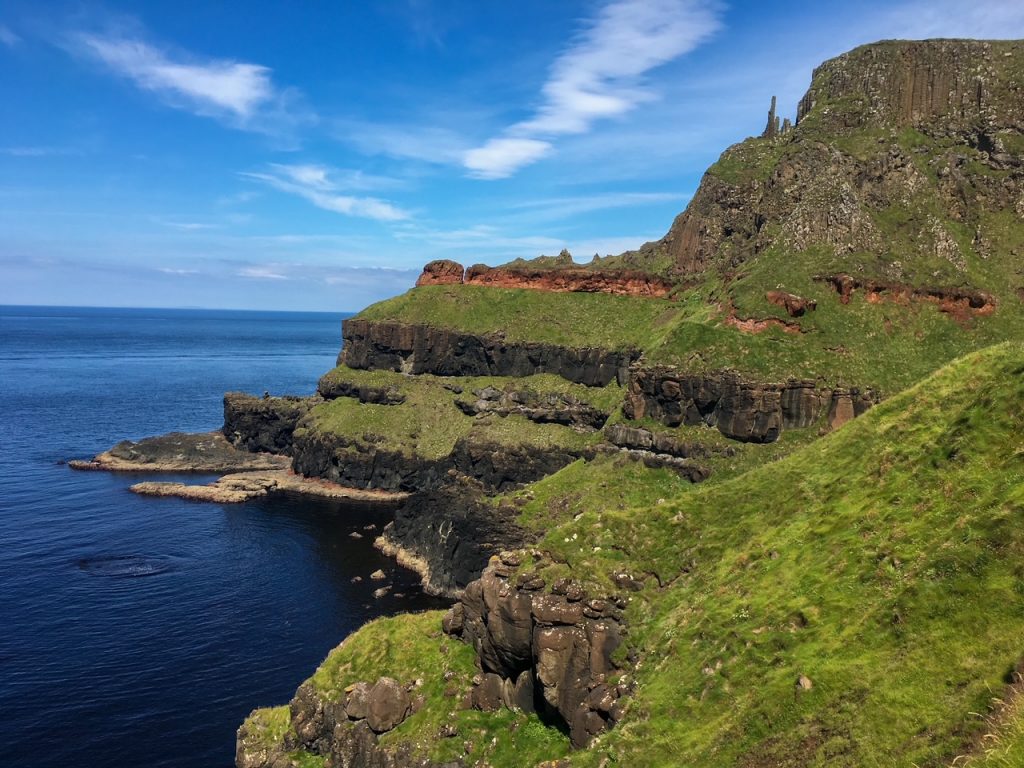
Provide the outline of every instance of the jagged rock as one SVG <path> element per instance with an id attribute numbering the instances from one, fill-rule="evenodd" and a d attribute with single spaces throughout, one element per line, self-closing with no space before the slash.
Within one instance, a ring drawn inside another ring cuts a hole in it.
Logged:
<path id="1" fill-rule="evenodd" d="M 411 701 L 408 693 L 405 688 L 392 678 L 382 676 L 367 693 L 367 711 L 366 720 L 371 729 L 378 734 L 391 730 L 399 725 L 411 713 Z"/>
<path id="2" fill-rule="evenodd" d="M 604 386 L 614 380 L 625 383 L 629 366 L 639 355 L 639 351 L 611 351 L 593 348 L 576 349 L 535 342 L 510 343 L 500 335 L 478 335 L 423 325 L 410 325 L 393 322 L 373 322 L 355 318 L 343 320 L 343 345 L 340 361 L 352 368 L 402 371 L 414 374 L 426 373 L 443 376 L 503 376 L 520 377 L 543 373 L 557 374 L 570 381 L 591 386 Z"/>
<path id="3" fill-rule="evenodd" d="M 499 675 L 492 673 L 486 673 L 482 677 L 480 682 L 472 689 L 471 698 L 473 708 L 481 711 L 490 712 L 499 710 L 503 703 L 503 680 Z"/>
<path id="4" fill-rule="evenodd" d="M 447 634 L 452 635 L 461 635 L 463 630 L 464 614 L 463 604 L 457 601 L 448 611 L 442 619 L 442 631 Z"/>
<path id="5" fill-rule="evenodd" d="M 749 382 L 730 371 L 702 374 L 683 373 L 669 367 L 634 369 L 624 408 L 627 417 L 633 419 L 648 417 L 656 419 L 668 426 L 704 424 L 715 427 L 726 436 L 736 440 L 754 442 L 773 442 L 783 428 L 802 428 L 814 423 L 818 418 L 829 393 L 817 390 L 814 382 L 794 379 L 782 384 Z M 878 394 L 866 389 L 861 412 L 878 400 Z"/>
<path id="6" fill-rule="evenodd" d="M 457 262 L 446 259 L 430 261 L 424 266 L 423 271 L 416 282 L 416 286 L 456 284 L 462 284 L 464 276 L 464 267 Z"/>
<path id="7" fill-rule="evenodd" d="M 407 398 L 394 386 L 378 387 L 357 384 L 340 377 L 336 372 L 330 372 L 319 379 L 317 390 L 319 395 L 326 400 L 330 400 L 345 397 L 356 399 L 365 404 L 396 405 L 403 404 Z"/>
<path id="8" fill-rule="evenodd" d="M 299 420 L 318 402 L 320 398 L 280 397 L 259 397 L 236 392 L 229 392 L 224 395 L 224 419 L 223 434 L 232 444 L 247 451 L 291 454 L 294 432 Z"/>
<path id="9" fill-rule="evenodd" d="M 545 716 L 561 720 L 569 731 L 573 744 L 580 747 L 609 726 L 617 700 L 628 691 L 604 685 L 608 674 L 616 669 L 612 656 L 623 640 L 616 607 L 606 599 L 588 599 L 576 583 L 562 579 L 552 587 L 563 594 L 535 592 L 518 588 L 497 573 L 497 557 L 480 578 L 468 585 L 459 602 L 463 605 L 462 639 L 474 647 L 485 674 L 479 680 L 469 702 L 475 707 L 493 706 L 496 699 L 506 706 L 530 711 L 541 701 Z M 571 603 L 567 596 L 571 591 L 575 599 Z"/>

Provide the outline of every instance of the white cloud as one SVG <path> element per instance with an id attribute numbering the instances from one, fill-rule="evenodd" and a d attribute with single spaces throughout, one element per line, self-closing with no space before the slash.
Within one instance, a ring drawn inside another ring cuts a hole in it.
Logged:
<path id="1" fill-rule="evenodd" d="M 272 164 L 268 172 L 244 172 L 242 176 L 262 182 L 278 190 L 302 197 L 320 208 L 346 215 L 384 221 L 399 221 L 409 218 L 409 214 L 387 201 L 372 197 L 357 196 L 341 193 L 356 188 L 359 183 L 365 183 L 366 176 L 356 173 L 354 183 L 352 173 L 336 173 L 326 166 L 298 164 L 294 165 Z"/>
<path id="2" fill-rule="evenodd" d="M 171 106 L 204 116 L 217 118 L 237 128 L 260 132 L 285 138 L 298 124 L 315 121 L 315 115 L 300 105 L 297 92 L 292 89 L 278 89 L 273 82 L 270 68 L 259 64 L 198 56 L 186 52 L 165 50 L 135 37 L 113 34 L 78 33 L 70 38 L 67 48 L 73 53 L 99 61 L 114 72 L 130 80 L 140 89 L 154 93 Z"/>
<path id="3" fill-rule="evenodd" d="M 6 25 L 0 24 L 0 44 L 13 48 L 21 42 L 21 37 L 8 27 Z"/>
<path id="4" fill-rule="evenodd" d="M 77 38 L 85 51 L 122 75 L 132 80 L 141 88 L 184 99 L 201 111 L 229 112 L 244 120 L 252 116 L 257 109 L 273 97 L 275 90 L 271 82 L 269 69 L 261 65 L 214 59 L 203 62 L 175 61 L 166 53 L 142 41 L 122 38 L 107 38 L 92 34 L 82 34 Z"/>
<path id="5" fill-rule="evenodd" d="M 718 2 L 703 0 L 614 0 L 603 7 L 595 17 L 588 21 L 572 43 L 555 61 L 543 90 L 543 102 L 533 117 L 508 127 L 503 137 L 493 138 L 481 147 L 464 152 L 463 161 L 471 176 L 488 179 L 504 178 L 547 154 L 552 146 L 545 138 L 587 132 L 595 120 L 621 115 L 655 96 L 642 84 L 643 74 L 696 48 L 720 28 Z"/>
<path id="6" fill-rule="evenodd" d="M 257 279 L 284 280 L 290 279 L 283 274 L 279 267 L 271 266 L 254 266 L 240 269 L 237 274 L 242 277 Z"/>
<path id="7" fill-rule="evenodd" d="M 495 179 L 507 177 L 523 166 L 537 161 L 551 150 L 552 146 L 549 142 L 526 138 L 493 138 L 480 147 L 466 151 L 463 157 L 463 163 L 471 177 L 483 179 Z"/>

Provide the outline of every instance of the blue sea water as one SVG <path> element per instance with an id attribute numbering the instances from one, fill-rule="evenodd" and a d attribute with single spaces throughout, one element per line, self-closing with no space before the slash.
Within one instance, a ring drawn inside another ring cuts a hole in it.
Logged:
<path id="1" fill-rule="evenodd" d="M 0 307 L 0 762 L 3 767 L 165 766 L 207 768 L 233 765 L 234 731 L 253 707 L 286 703 L 301 682 L 344 636 L 374 616 L 440 605 L 419 591 L 416 577 L 372 549 L 373 534 L 391 518 L 389 509 L 282 494 L 233 506 L 135 496 L 127 488 L 145 476 L 71 471 L 62 461 L 90 457 L 119 441 L 173 431 L 208 431 L 221 425 L 224 390 L 308 394 L 338 354 L 342 314 L 223 311 Z M 369 574 L 379 568 L 387 572 L 393 595 L 375 601 Z"/>

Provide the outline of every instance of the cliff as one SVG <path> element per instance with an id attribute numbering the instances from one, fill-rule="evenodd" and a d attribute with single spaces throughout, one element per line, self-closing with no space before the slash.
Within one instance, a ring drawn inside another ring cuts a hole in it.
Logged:
<path id="1" fill-rule="evenodd" d="M 409 493 L 377 544 L 421 571 L 426 587 L 458 598 L 451 612 L 377 622 L 341 644 L 287 707 L 255 712 L 239 732 L 238 765 L 250 768 L 291 764 L 350 766 L 578 765 L 945 765 L 980 744 L 991 695 L 1013 697 L 1022 626 L 1015 593 L 1019 529 L 1024 350 L 1002 342 L 1024 335 L 1024 43 L 927 40 L 867 45 L 819 66 L 792 125 L 772 108 L 765 133 L 725 150 L 662 241 L 582 266 L 565 254 L 491 268 L 441 260 L 427 265 L 415 289 L 346 320 L 339 366 L 321 379 L 316 398 L 299 401 L 234 397 L 226 401 L 225 434 L 238 446 L 287 452 L 298 472 L 353 487 Z"/>

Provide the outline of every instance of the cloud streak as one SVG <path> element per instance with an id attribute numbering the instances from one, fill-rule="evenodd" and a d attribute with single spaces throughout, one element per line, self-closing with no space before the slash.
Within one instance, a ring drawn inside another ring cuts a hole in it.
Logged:
<path id="1" fill-rule="evenodd" d="M 261 182 L 277 190 L 301 197 L 319 208 L 345 215 L 383 221 L 401 221 L 409 218 L 409 213 L 387 201 L 374 197 L 353 195 L 348 192 L 378 185 L 386 182 L 380 177 L 373 177 L 357 172 L 345 172 L 314 164 L 271 164 L 266 172 L 243 172 L 241 176 Z"/>
<path id="2" fill-rule="evenodd" d="M 614 0 L 603 7 L 595 17 L 587 21 L 570 46 L 558 56 L 542 89 L 542 103 L 532 118 L 509 126 L 500 136 L 464 153 L 463 164 L 470 176 L 483 179 L 505 178 L 550 153 L 554 137 L 588 132 L 595 121 L 621 115 L 654 98 L 654 94 L 641 81 L 646 73 L 692 50 L 710 38 L 720 27 L 720 9 L 717 3 L 699 0 Z"/>
<path id="3" fill-rule="evenodd" d="M 316 116 L 297 105 L 297 92 L 279 88 L 273 82 L 271 69 L 262 65 L 230 59 L 202 57 L 187 52 L 164 50 L 137 37 L 81 32 L 71 36 L 67 48 L 74 54 L 97 61 L 113 72 L 129 80 L 138 88 L 155 94 L 170 106 L 202 116 L 218 119 L 236 128 L 272 134 L 285 133 L 299 123 L 314 121 Z"/>
<path id="4" fill-rule="evenodd" d="M 0 24 L 0 43 L 10 48 L 16 47 L 21 41 L 21 37 L 8 27 L 6 25 Z"/>

